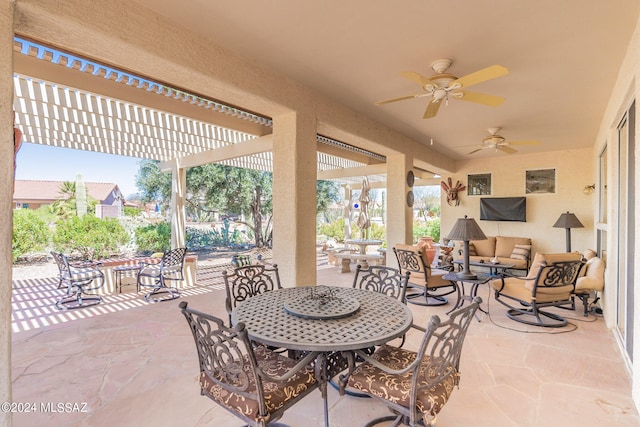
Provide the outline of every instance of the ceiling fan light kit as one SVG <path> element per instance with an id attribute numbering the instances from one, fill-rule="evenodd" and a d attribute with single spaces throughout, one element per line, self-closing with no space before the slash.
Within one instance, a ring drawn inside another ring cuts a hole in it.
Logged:
<path id="1" fill-rule="evenodd" d="M 419 84 L 423 92 L 378 102 L 377 106 L 403 100 L 424 97 L 432 97 L 422 117 L 426 119 L 435 117 L 443 100 L 448 105 L 449 97 L 456 99 L 477 103 L 489 106 L 496 106 L 504 102 L 504 98 L 497 96 L 465 91 L 467 87 L 508 74 L 508 69 L 500 65 L 494 65 L 459 78 L 446 72 L 453 62 L 449 59 L 440 59 L 432 62 L 431 67 L 437 74 L 427 77 L 415 72 L 407 72 L 401 73 L 404 77 Z"/>
<path id="2" fill-rule="evenodd" d="M 508 141 L 502 136 L 496 133 L 501 130 L 499 127 L 487 128 L 490 135 L 482 139 L 481 144 L 474 146 L 479 147 L 466 154 L 472 154 L 485 149 L 491 148 L 508 154 L 512 154 L 518 152 L 510 146 L 512 145 L 538 145 L 539 141 Z"/>

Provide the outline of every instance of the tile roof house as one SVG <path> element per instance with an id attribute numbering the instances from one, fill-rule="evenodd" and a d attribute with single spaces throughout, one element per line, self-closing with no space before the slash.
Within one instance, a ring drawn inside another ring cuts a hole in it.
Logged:
<path id="1" fill-rule="evenodd" d="M 16 209 L 24 208 L 37 209 L 42 206 L 51 204 L 58 200 L 64 199 L 64 195 L 60 191 L 63 181 L 18 180 L 16 179 L 14 188 L 13 201 Z M 123 196 L 117 184 L 111 183 L 103 183 L 85 182 L 87 190 L 87 194 L 98 202 L 96 206 L 96 216 L 100 218 L 111 217 L 118 218 L 122 213 L 122 207 L 125 201 Z"/>

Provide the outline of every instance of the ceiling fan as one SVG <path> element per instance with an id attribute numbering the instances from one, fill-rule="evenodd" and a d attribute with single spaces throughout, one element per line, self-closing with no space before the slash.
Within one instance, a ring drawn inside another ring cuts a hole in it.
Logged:
<path id="1" fill-rule="evenodd" d="M 446 72 L 453 62 L 449 59 L 441 59 L 432 63 L 431 67 L 437 74 L 427 77 L 415 72 L 403 72 L 401 75 L 419 84 L 422 88 L 423 92 L 382 101 L 375 104 L 380 105 L 413 98 L 427 97 L 431 98 L 423 116 L 424 119 L 433 118 L 437 113 L 443 100 L 448 104 L 449 97 L 491 106 L 497 106 L 504 102 L 504 98 L 496 96 L 466 91 L 467 87 L 508 74 L 508 69 L 500 65 L 494 65 L 459 78 Z"/>
<path id="2" fill-rule="evenodd" d="M 530 141 L 506 141 L 504 137 L 496 133 L 501 129 L 499 128 L 489 128 L 488 131 L 490 135 L 482 139 L 481 144 L 473 146 L 479 147 L 466 154 L 472 154 L 485 149 L 492 149 L 499 150 L 505 153 L 510 154 L 516 153 L 518 151 L 510 147 L 513 145 L 537 145 L 541 142 L 532 140 Z"/>

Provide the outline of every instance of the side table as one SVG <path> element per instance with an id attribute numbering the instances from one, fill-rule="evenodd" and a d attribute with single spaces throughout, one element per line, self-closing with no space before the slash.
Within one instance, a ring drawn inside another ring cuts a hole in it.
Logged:
<path id="1" fill-rule="evenodd" d="M 478 274 L 476 279 L 463 279 L 457 276 L 456 272 L 451 272 L 443 276 L 443 280 L 449 280 L 456 283 L 458 290 L 458 299 L 454 307 L 446 313 L 448 314 L 463 306 L 465 300 L 472 301 L 476 296 L 479 285 L 487 283 L 492 279 L 496 279 L 496 275 L 486 274 Z M 472 284 L 469 294 L 466 296 L 464 285 L 466 283 Z M 479 306 L 479 310 L 486 314 L 488 312 Z"/>
<path id="2" fill-rule="evenodd" d="M 136 277 L 140 269 L 140 265 L 124 265 L 113 268 L 115 279 L 114 283 L 120 294 L 123 286 L 128 286 L 134 283 L 128 283 L 123 285 L 122 281 L 124 276 L 125 277 L 134 273 Z M 140 292 L 136 279 L 136 293 Z"/>

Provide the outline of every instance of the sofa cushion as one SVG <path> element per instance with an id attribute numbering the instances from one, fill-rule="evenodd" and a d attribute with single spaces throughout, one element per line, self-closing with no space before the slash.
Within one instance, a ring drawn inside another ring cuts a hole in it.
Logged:
<path id="1" fill-rule="evenodd" d="M 477 256 L 490 257 L 495 256 L 496 242 L 496 237 L 488 236 L 486 240 L 474 240 L 469 243 L 473 243 L 475 250 Z"/>
<path id="2" fill-rule="evenodd" d="M 525 260 L 525 261 L 530 257 L 531 245 L 517 244 L 516 244 L 513 249 L 513 250 L 510 255 L 510 258 L 514 259 Z"/>
<path id="3" fill-rule="evenodd" d="M 531 245 L 532 243 L 530 238 L 511 237 L 503 236 L 497 236 L 495 246 L 495 256 L 500 257 L 510 257 L 516 244 L 523 245 Z"/>

